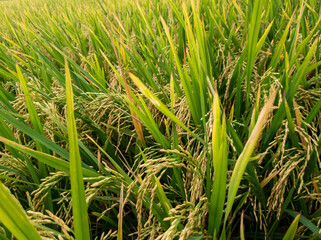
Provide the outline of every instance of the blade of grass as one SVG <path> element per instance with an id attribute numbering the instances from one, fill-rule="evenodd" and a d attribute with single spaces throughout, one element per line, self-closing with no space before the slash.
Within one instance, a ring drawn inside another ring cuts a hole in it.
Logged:
<path id="1" fill-rule="evenodd" d="M 243 150 L 237 161 L 233 171 L 229 186 L 227 203 L 226 207 L 225 218 L 224 222 L 226 223 L 230 212 L 231 212 L 235 197 L 241 181 L 243 175 L 247 165 L 256 145 L 259 137 L 263 129 L 262 128 L 269 114 L 274 103 L 275 98 L 278 91 L 275 91 L 269 98 L 261 111 L 256 124 Z"/>
<path id="2" fill-rule="evenodd" d="M 17 200 L 13 197 L 8 189 L 0 182 L 0 217 L 2 224 L 4 224 L 18 240 L 40 240 L 42 239 L 39 234 L 36 230 L 32 225 L 27 216 L 24 210 Z"/>
<path id="3" fill-rule="evenodd" d="M 257 94 L 255 106 L 254 106 L 251 119 L 249 130 L 249 136 L 253 130 L 259 114 L 259 108 L 260 100 L 261 88 L 259 84 L 259 88 Z"/>
<path id="4" fill-rule="evenodd" d="M 291 115 L 290 109 L 288 104 L 285 98 L 284 101 L 286 113 L 288 123 L 289 133 L 291 141 L 294 146 L 299 147 L 299 140 L 296 134 L 295 133 L 295 127 L 293 119 Z"/>
<path id="5" fill-rule="evenodd" d="M 241 216 L 240 231 L 240 236 L 241 240 L 245 240 L 244 231 L 244 212 L 243 210 Z"/>
<path id="6" fill-rule="evenodd" d="M 120 200 L 119 206 L 118 221 L 118 225 L 117 240 L 122 240 L 123 238 L 123 214 L 124 204 L 124 200 L 123 198 L 124 186 L 122 182 L 121 187 L 120 193 L 120 197 L 119 202 Z"/>
<path id="7" fill-rule="evenodd" d="M 248 43 L 247 41 L 248 48 L 246 74 L 247 79 L 246 86 L 246 108 L 250 107 L 249 106 L 250 92 L 250 84 L 252 72 L 256 56 L 257 50 L 256 48 L 257 44 L 261 21 L 262 16 L 263 2 L 262 0 L 258 0 L 254 2 L 254 5 L 252 15 L 250 25 L 248 36 Z"/>
<path id="8" fill-rule="evenodd" d="M 12 156 L 19 159 L 19 158 L 25 160 L 30 173 L 34 183 L 40 183 L 39 175 L 38 175 L 36 167 L 27 157 L 23 157 L 19 152 L 19 151 L 9 146 L 7 148 Z M 10 128 L 4 120 L 0 117 L 0 136 L 1 136 L 10 140 L 17 142 L 17 140 L 14 135 L 14 134 Z"/>
<path id="9" fill-rule="evenodd" d="M 255 55 L 257 56 L 261 50 L 269 33 L 271 28 L 273 25 L 274 21 L 272 21 L 268 26 L 264 32 L 262 36 L 258 42 L 256 48 L 256 53 Z"/>
<path id="10" fill-rule="evenodd" d="M 17 119 L 16 120 L 17 115 L 14 115 L 10 112 L 4 110 L 0 108 L 0 113 L 2 118 L 27 135 L 36 140 L 40 142 L 49 149 L 58 154 L 66 159 L 69 159 L 68 152 L 64 149 L 63 149 L 59 146 L 45 137 L 34 130 L 25 123 L 24 122 Z M 20 116 L 19 114 L 18 117 Z"/>
<path id="11" fill-rule="evenodd" d="M 314 41 L 309 51 L 302 64 L 299 68 L 296 74 L 290 84 L 289 89 L 286 93 L 285 97 L 288 103 L 291 103 L 300 84 L 304 76 L 305 71 L 309 63 L 315 49 L 317 42 L 318 41 Z M 276 112 L 271 124 L 271 125 L 265 137 L 263 143 L 265 147 L 270 141 L 273 137 L 276 132 L 284 119 L 285 115 L 286 117 L 285 106 L 283 102 Z"/>
<path id="12" fill-rule="evenodd" d="M 300 217 L 299 216 L 299 221 L 304 225 L 311 231 L 315 234 L 319 236 L 319 237 L 321 236 L 320 231 L 320 229 L 307 218 L 305 216 L 301 215 L 299 213 L 292 210 L 286 209 L 286 212 L 290 214 L 291 216 L 296 218 L 299 214 Z"/>
<path id="13" fill-rule="evenodd" d="M 298 214 L 293 221 L 287 231 L 283 238 L 283 240 L 293 240 L 295 236 L 295 234 L 297 230 L 300 217 L 300 214 Z"/>
<path id="14" fill-rule="evenodd" d="M 209 211 L 209 216 L 208 231 L 210 235 L 213 235 L 213 239 L 215 239 L 220 227 L 223 214 L 223 210 L 226 196 L 226 188 L 227 170 L 228 160 L 227 158 L 228 152 L 226 136 L 226 128 L 225 117 L 224 115 L 221 123 L 220 103 L 218 93 L 215 93 L 214 97 L 213 110 L 214 120 L 213 124 L 212 139 L 212 145 L 214 173 L 214 180 L 212 188 L 212 192 L 210 200 Z"/>
<path id="15" fill-rule="evenodd" d="M 305 122 L 309 124 L 312 122 L 312 121 L 316 116 L 321 109 L 321 98 L 315 105 L 309 113 L 307 117 L 305 118 Z"/>
<path id="16" fill-rule="evenodd" d="M 179 58 L 175 47 L 173 42 L 172 37 L 169 31 L 169 28 L 166 23 L 162 16 L 160 16 L 160 19 L 169 42 L 172 54 L 173 54 L 177 69 L 187 100 L 190 107 L 191 114 L 194 121 L 196 125 L 200 125 L 200 122 L 199 107 L 196 103 L 198 102 L 196 97 L 197 95 L 193 93 L 193 89 L 191 84 L 190 79 L 185 70 L 185 67 L 183 67 Z"/>
<path id="17" fill-rule="evenodd" d="M 74 115 L 74 106 L 71 77 L 68 64 L 67 59 L 65 63 L 66 69 L 66 99 L 67 107 L 68 129 L 69 146 L 70 156 L 70 176 L 72 196 L 72 204 L 75 233 L 76 239 L 82 240 L 86 240 L 90 239 L 89 225 L 88 218 L 86 202 L 84 186 L 83 178 L 83 174 L 81 164 L 81 160 L 79 151 L 78 140 L 76 125 Z"/>
<path id="18" fill-rule="evenodd" d="M 129 88 L 123 68 L 115 46 L 114 41 L 111 35 L 110 31 L 108 31 L 109 37 L 110 37 L 112 46 L 118 62 L 118 64 L 120 68 L 121 76 L 123 79 L 123 81 L 127 97 L 128 97 L 129 101 L 133 103 L 134 105 L 134 102 L 131 96 Z M 137 117 L 134 111 L 130 108 L 131 114 L 132 114 L 132 118 L 134 125 L 136 131 L 139 138 L 143 143 L 145 142 L 144 137 L 142 126 L 140 122 L 136 119 Z"/>
<path id="19" fill-rule="evenodd" d="M 31 122 L 35 130 L 36 131 L 42 135 L 45 136 L 45 134 L 37 112 L 30 95 L 28 87 L 25 79 L 18 64 L 16 64 L 17 75 L 24 93 L 27 108 L 29 113 L 30 119 Z M 49 192 L 45 199 L 45 203 L 46 207 L 49 211 L 53 211 L 53 207 L 51 195 L 51 192 Z M 45 165 L 41 162 L 39 162 L 39 166 L 40 178 L 44 178 L 48 176 L 47 170 Z M 49 150 L 44 146 L 39 143 L 39 141 L 36 141 L 36 146 L 38 151 L 43 151 L 41 152 L 49 153 Z"/>
<path id="20" fill-rule="evenodd" d="M 275 69 L 276 68 L 279 61 L 280 61 L 280 57 L 283 49 L 284 44 L 290 28 L 292 20 L 293 20 L 294 14 L 293 14 L 286 27 L 276 49 L 275 50 L 272 57 L 271 61 L 269 65 L 269 68 Z"/>
<path id="21" fill-rule="evenodd" d="M 33 157 L 47 165 L 61 171 L 68 173 L 70 172 L 70 163 L 66 161 L 56 157 L 32 149 L 24 146 L 15 142 L 2 137 L 0 137 L 0 142 L 2 142 L 8 146 L 13 148 L 21 152 L 29 155 Z M 94 171 L 83 168 L 83 172 L 85 177 L 96 177 L 101 176 L 101 175 Z"/>
<path id="22" fill-rule="evenodd" d="M 155 107 L 177 124 L 183 128 L 183 129 L 189 133 L 203 144 L 205 145 L 205 143 L 203 139 L 202 139 L 194 133 L 183 123 L 159 100 L 142 82 L 135 76 L 133 74 L 129 73 L 130 76 L 133 81 L 143 94 L 153 103 Z"/>

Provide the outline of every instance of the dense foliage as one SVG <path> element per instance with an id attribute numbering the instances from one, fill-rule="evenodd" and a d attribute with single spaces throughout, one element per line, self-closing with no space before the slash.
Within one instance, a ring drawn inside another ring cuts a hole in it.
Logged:
<path id="1" fill-rule="evenodd" d="M 102 1 L 96 0 L 13 0 L 0 2 L 0 227 L 0 239 L 134 239 L 190 239 L 320 239 L 321 213 L 320 173 L 321 135 L 321 93 L 320 56 L 321 2 L 316 0 L 183 0 Z"/>

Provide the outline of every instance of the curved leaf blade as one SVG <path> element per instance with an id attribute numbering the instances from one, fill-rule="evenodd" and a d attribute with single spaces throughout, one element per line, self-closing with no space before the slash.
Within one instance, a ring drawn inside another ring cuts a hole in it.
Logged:
<path id="1" fill-rule="evenodd" d="M 70 153 L 70 177 L 71 185 L 73 217 L 74 221 L 75 235 L 76 239 L 82 240 L 86 240 L 90 239 L 89 225 L 88 218 L 84 187 L 82 167 L 81 166 L 81 161 L 79 149 L 77 132 L 74 114 L 74 106 L 72 86 L 70 72 L 67 59 L 65 63 L 66 69 L 66 96 L 67 110 L 68 130 L 68 134 Z"/>
<path id="2" fill-rule="evenodd" d="M 11 194 L 9 190 L 0 182 L 0 217 L 1 221 L 11 232 L 18 240 L 42 240 L 39 234 L 36 230 L 32 225 L 22 207 L 18 202 Z"/>

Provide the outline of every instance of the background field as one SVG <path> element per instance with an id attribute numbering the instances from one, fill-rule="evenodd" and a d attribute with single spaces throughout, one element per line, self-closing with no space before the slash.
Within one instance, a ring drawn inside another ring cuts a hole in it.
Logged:
<path id="1" fill-rule="evenodd" d="M 188 0 L 182 1 L 170 0 L 132 1 L 64 0 L 60 1 L 40 0 L 0 1 L 0 190 L 0 239 L 77 239 L 180 239 L 320 239 L 321 213 L 320 205 L 321 103 L 320 49 L 321 11 L 320 1 L 279 0 Z"/>

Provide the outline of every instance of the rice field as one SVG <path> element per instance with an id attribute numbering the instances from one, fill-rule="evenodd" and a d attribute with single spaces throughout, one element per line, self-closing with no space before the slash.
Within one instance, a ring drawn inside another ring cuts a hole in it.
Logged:
<path id="1" fill-rule="evenodd" d="M 72 239 L 81 240 L 123 240 L 284 239 L 321 239 L 321 74 L 320 36 L 321 30 L 321 2 L 316 0 L 143 0 L 139 1 L 115 0 L 10 0 L 0 2 L 0 240 Z"/>

